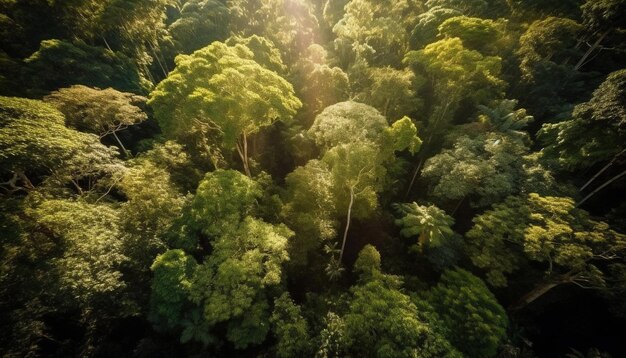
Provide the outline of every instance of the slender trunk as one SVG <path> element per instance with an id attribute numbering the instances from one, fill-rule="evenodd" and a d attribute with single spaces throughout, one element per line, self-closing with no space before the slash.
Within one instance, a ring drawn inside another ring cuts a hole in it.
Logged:
<path id="1" fill-rule="evenodd" d="M 390 103 L 390 98 L 387 98 L 383 109 L 383 116 L 387 117 L 388 110 Z"/>
<path id="2" fill-rule="evenodd" d="M 446 103 L 441 113 L 433 124 L 429 136 L 423 146 L 426 147 L 431 141 L 434 135 L 437 126 L 440 120 L 444 118 L 452 101 L 451 100 Z M 408 196 L 414 184 L 416 178 L 423 163 L 424 159 L 422 156 L 415 171 L 414 171 L 412 179 L 405 195 L 405 199 Z"/>
<path id="3" fill-rule="evenodd" d="M 624 150 L 623 150 L 612 158 L 612 160 L 599 171 L 588 181 L 578 190 L 582 192 L 588 185 L 589 185 L 598 177 L 611 166 L 612 166 L 615 161 L 623 154 L 626 153 L 626 149 Z"/>
<path id="4" fill-rule="evenodd" d="M 458 203 L 452 213 L 451 216 L 454 216 L 457 211 L 460 207 L 464 200 L 465 200 L 466 196 L 464 196 Z"/>
<path id="5" fill-rule="evenodd" d="M 108 50 L 112 51 L 113 53 L 113 50 L 111 48 L 104 35 L 101 35 L 101 37 L 105 44 Z"/>
<path id="6" fill-rule="evenodd" d="M 609 34 L 611 30 L 608 30 L 601 34 L 601 35 L 596 41 L 585 53 L 575 66 L 574 68 L 577 72 L 584 64 L 587 59 L 600 44 L 603 39 Z"/>
<path id="7" fill-rule="evenodd" d="M 350 187 L 350 200 L 348 208 L 346 221 L 346 225 L 343 236 L 343 240 L 339 258 L 339 262 L 341 262 L 345 248 L 348 233 L 351 220 L 351 214 L 352 208 L 354 201 L 354 187 Z"/>
<path id="8" fill-rule="evenodd" d="M 249 177 L 251 177 L 251 173 L 249 167 L 248 157 L 247 150 L 247 138 L 244 132 L 240 141 L 240 142 L 236 143 L 236 148 L 239 155 L 242 161 L 243 167 L 245 174 Z"/>
<path id="9" fill-rule="evenodd" d="M 124 146 L 118 136 L 117 136 L 115 131 L 113 131 L 112 134 L 113 135 L 120 146 L 126 157 L 128 157 L 130 156 L 128 151 Z"/>
<path id="10" fill-rule="evenodd" d="M 148 44 L 153 54 L 153 55 L 162 71 L 164 75 L 164 77 L 167 77 L 168 74 L 163 65 L 161 61 L 156 52 L 155 48 L 152 43 L 148 42 Z"/>
<path id="11" fill-rule="evenodd" d="M 408 196 L 413 186 L 417 176 L 420 170 L 424 160 L 425 159 L 421 158 L 414 172 L 409 186 L 405 195 L 405 199 L 409 197 Z"/>
<path id="12" fill-rule="evenodd" d="M 618 179 L 623 176 L 626 175 L 626 170 L 615 176 L 597 188 L 592 192 L 576 204 L 576 208 L 580 206 L 590 198 L 598 192 Z"/>
<path id="13" fill-rule="evenodd" d="M 546 282 L 542 283 L 534 288 L 519 299 L 515 304 L 511 305 L 508 309 L 510 311 L 516 311 L 521 309 L 525 307 L 548 292 L 555 287 L 563 283 L 563 281 L 558 281 L 554 282 Z"/>

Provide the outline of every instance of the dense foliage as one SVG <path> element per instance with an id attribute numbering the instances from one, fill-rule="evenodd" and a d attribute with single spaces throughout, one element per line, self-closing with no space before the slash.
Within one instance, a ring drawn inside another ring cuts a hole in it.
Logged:
<path id="1" fill-rule="evenodd" d="M 626 33 L 624 0 L 1 0 L 0 8 L 0 357 L 423 357 L 425 358 L 626 357 L 626 234 Z"/>

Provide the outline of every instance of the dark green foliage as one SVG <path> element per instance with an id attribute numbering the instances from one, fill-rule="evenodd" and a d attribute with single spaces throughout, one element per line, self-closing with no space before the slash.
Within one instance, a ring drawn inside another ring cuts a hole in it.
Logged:
<path id="1" fill-rule="evenodd" d="M 0 132 L 0 357 L 315 357 L 498 358 L 626 356 L 622 334 L 626 329 L 626 245 L 623 196 L 626 177 L 626 49 L 623 0 L 0 0 L 0 95 Z"/>
<path id="2" fill-rule="evenodd" d="M 25 60 L 24 77 L 26 87 L 32 89 L 33 94 L 40 95 L 56 89 L 67 87 L 76 84 L 80 84 L 92 87 L 104 88 L 111 87 L 121 91 L 137 93 L 146 93 L 146 87 L 134 63 L 128 58 L 122 54 L 97 47 L 90 46 L 81 42 L 72 43 L 64 40 L 46 40 L 41 42 L 40 48 Z M 49 70 L 54 67 L 54 71 Z"/>
<path id="3" fill-rule="evenodd" d="M 505 336 L 508 323 L 506 313 L 481 279 L 462 269 L 445 270 L 438 284 L 429 291 L 427 295 L 429 303 L 433 306 L 446 330 L 446 336 L 450 342 L 468 357 L 484 358 L 495 356 L 497 349 Z"/>

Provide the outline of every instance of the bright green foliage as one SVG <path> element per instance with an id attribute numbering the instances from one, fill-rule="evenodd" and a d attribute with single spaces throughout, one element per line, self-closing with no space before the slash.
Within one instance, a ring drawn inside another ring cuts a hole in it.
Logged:
<path id="1" fill-rule="evenodd" d="M 370 281 L 352 289 L 353 295 L 348 313 L 344 316 L 346 351 L 355 356 L 390 357 L 462 357 L 448 342 L 425 323 L 419 320 L 417 307 L 411 302 L 409 297 L 402 293 L 392 284 L 383 279 Z"/>
<path id="2" fill-rule="evenodd" d="M 212 243 L 213 253 L 198 267 L 193 276 L 190 297 L 193 302 L 203 307 L 204 317 L 210 326 L 223 322 L 228 322 L 227 338 L 238 348 L 244 348 L 252 344 L 260 344 L 264 339 L 270 327 L 264 323 L 269 319 L 269 306 L 265 290 L 280 284 L 282 279 L 282 264 L 289 259 L 287 252 L 287 240 L 294 234 L 284 226 L 274 226 L 247 216 L 236 230 L 226 233 Z"/>
<path id="3" fill-rule="evenodd" d="M 123 255 L 118 212 L 109 206 L 90 204 L 79 201 L 55 200 L 43 200 L 40 204 L 33 208 L 31 214 L 35 221 L 52 236 L 60 239 L 65 251 L 55 262 L 56 269 L 60 277 L 61 289 L 66 291 L 83 306 L 92 309 L 94 302 L 104 298 L 111 299 L 118 297 L 127 284 L 122 280 L 121 266 L 127 262 L 129 258 Z"/>
<path id="4" fill-rule="evenodd" d="M 297 79 L 296 84 L 299 95 L 303 102 L 307 115 L 311 119 L 325 108 L 339 102 L 346 101 L 350 92 L 348 77 L 346 73 L 338 67 L 332 67 L 328 64 L 327 55 L 327 51 L 321 46 L 317 44 L 313 44 L 307 49 L 303 55 L 295 65 L 295 70 Z"/>
<path id="5" fill-rule="evenodd" d="M 454 9 L 437 7 L 433 7 L 418 16 L 418 21 L 411 33 L 411 47 L 414 49 L 421 49 L 435 40 L 438 33 L 438 29 L 441 24 L 448 19 L 462 15 L 462 13 Z"/>
<path id="6" fill-rule="evenodd" d="M 312 5 L 308 1 L 298 0 L 257 0 L 253 1 L 243 0 L 230 0 L 228 4 L 230 15 L 231 32 L 235 35 L 244 36 L 258 35 L 267 38 L 279 48 L 286 62 L 290 64 L 296 62 L 300 54 L 311 44 L 317 42 L 316 35 L 318 28 L 318 22 L 313 13 Z"/>
<path id="7" fill-rule="evenodd" d="M 223 41 L 227 36 L 227 28 L 228 9 L 221 1 L 215 0 L 190 0 L 185 1 L 180 11 L 180 18 L 170 25 L 168 29 L 173 39 L 182 52 L 188 54 L 209 44 L 215 41 Z"/>
<path id="8" fill-rule="evenodd" d="M 434 198 L 443 201 L 457 201 L 469 196 L 473 205 L 478 206 L 487 206 L 499 201 L 519 190 L 518 182 L 522 176 L 522 164 L 518 158 L 527 153 L 528 148 L 516 138 L 497 132 L 491 132 L 471 138 L 466 136 L 458 138 L 452 149 L 445 149 L 439 154 L 426 161 L 422 175 L 433 184 L 431 192 Z"/>
<path id="9" fill-rule="evenodd" d="M 406 56 L 404 61 L 412 66 L 429 80 L 435 99 L 432 104 L 427 129 L 431 136 L 447 126 L 457 109 L 460 101 L 464 99 L 476 104 L 485 103 L 501 96 L 501 92 L 505 85 L 504 81 L 499 78 L 501 69 L 501 58 L 492 56 L 484 56 L 476 51 L 466 49 L 459 38 L 448 38 L 431 44 L 422 50 L 409 52 Z"/>
<path id="10" fill-rule="evenodd" d="M 345 339 L 345 323 L 343 319 L 333 312 L 328 312 L 324 320 L 324 327 L 320 333 L 320 346 L 315 355 L 316 358 L 338 358 L 343 356 L 346 345 Z"/>
<path id="11" fill-rule="evenodd" d="M 90 46 L 80 42 L 73 43 L 55 39 L 42 41 L 39 50 L 25 60 L 26 65 L 25 74 L 28 88 L 33 88 L 37 94 L 77 84 L 81 84 L 91 87 L 106 88 L 111 87 L 121 91 L 137 93 L 145 92 L 143 84 L 137 69 L 130 59 L 120 53 L 110 51 L 100 48 Z M 72 76 L 66 75 L 72 72 Z M 54 67 L 54 71 L 49 70 Z"/>
<path id="12" fill-rule="evenodd" d="M 368 280 L 377 276 L 381 271 L 381 256 L 377 249 L 373 245 L 368 244 L 361 249 L 354 265 L 354 271 L 360 275 L 361 279 Z"/>
<path id="13" fill-rule="evenodd" d="M 120 214 L 122 221 L 122 227 L 127 235 L 125 242 L 126 249 L 133 260 L 133 264 L 138 265 L 144 270 L 149 267 L 157 253 L 165 247 L 161 239 L 172 224 L 180 215 L 186 199 L 178 192 L 171 182 L 169 173 L 148 160 L 140 159 L 129 168 L 121 172 L 117 178 L 117 185 L 125 195 L 127 201 L 120 205 Z"/>
<path id="14" fill-rule="evenodd" d="M 333 147 L 343 144 L 364 141 L 370 141 L 378 143 L 382 134 L 387 126 L 387 120 L 373 107 L 360 103 L 349 101 L 335 104 L 326 108 L 317 116 L 313 125 L 308 132 L 319 147 L 326 151 Z"/>
<path id="15" fill-rule="evenodd" d="M 204 234 L 213 237 L 232 233 L 243 218 L 253 212 L 257 200 L 262 195 L 259 185 L 253 180 L 234 170 L 218 170 L 206 174 L 205 178 L 200 182 L 193 200 L 188 217 L 191 226 L 199 230 Z"/>
<path id="16" fill-rule="evenodd" d="M 502 30 L 502 25 L 492 20 L 463 16 L 459 16 L 445 20 L 439 27 L 439 34 L 445 38 L 460 38 L 466 48 L 478 51 L 484 54 L 493 54 L 497 53 L 497 43 L 503 35 Z"/>
<path id="17" fill-rule="evenodd" d="M 412 154 L 416 153 L 421 149 L 422 141 L 417 135 L 417 128 L 410 118 L 405 116 L 395 122 L 389 127 L 385 129 L 385 135 L 391 142 L 390 146 L 395 151 L 407 150 Z"/>
<path id="18" fill-rule="evenodd" d="M 349 101 L 335 104 L 326 108 L 316 118 L 308 133 L 315 141 L 318 146 L 325 152 L 334 147 L 344 144 L 360 143 L 366 141 L 380 147 L 379 152 L 392 155 L 394 151 L 401 151 L 407 149 L 413 153 L 419 150 L 422 141 L 417 136 L 417 129 L 408 117 L 404 117 L 393 123 L 391 127 L 387 124 L 387 120 L 373 107 L 360 103 Z"/>
<path id="19" fill-rule="evenodd" d="M 526 260 L 542 264 L 546 269 L 547 278 L 557 283 L 575 283 L 585 286 L 601 287 L 605 285 L 605 278 L 602 269 L 595 260 L 612 262 L 623 258 L 626 248 L 626 236 L 611 230 L 607 224 L 590 219 L 588 213 L 574 207 L 574 202 L 570 198 L 554 197 L 542 197 L 537 194 L 531 194 L 526 197 L 509 197 L 504 203 L 494 205 L 492 209 L 474 219 L 474 226 L 467 234 L 469 255 L 475 265 L 486 270 L 489 283 L 496 286 L 505 286 L 507 282 L 506 275 L 516 271 Z"/>
<path id="20" fill-rule="evenodd" d="M 397 119 L 414 112 L 418 112 L 422 105 L 421 101 L 416 97 L 416 91 L 423 84 L 424 79 L 416 76 L 413 72 L 407 69 L 401 70 L 397 70 L 390 67 L 384 67 L 382 68 L 371 68 L 368 72 L 368 79 L 362 91 L 356 94 L 355 99 L 361 102 L 369 104 L 379 110 L 382 115 L 391 120 Z"/>
<path id="21" fill-rule="evenodd" d="M 43 176 L 54 175 L 50 180 L 62 185 L 73 182 L 79 192 L 83 190 L 77 183 L 82 177 L 96 177 L 103 171 L 109 171 L 106 167 L 114 164 L 115 151 L 100 144 L 96 136 L 75 131 L 64 126 L 64 116 L 54 108 L 40 101 L 18 98 L 0 97 L 0 162 L 3 175 L 10 175 L 14 177 L 4 184 L 9 191 L 24 189 L 28 190 L 34 188 L 30 179 L 39 179 Z"/>
<path id="22" fill-rule="evenodd" d="M 137 124 L 146 120 L 147 116 L 143 111 L 141 107 L 145 102 L 147 98 L 130 93 L 120 92 L 111 88 L 101 90 L 79 85 L 55 91 L 45 98 L 46 102 L 50 103 L 65 115 L 67 125 L 81 131 L 95 134 L 102 137 L 126 128 L 131 125 Z"/>
<path id="23" fill-rule="evenodd" d="M 157 86 L 150 96 L 149 102 L 162 129 L 168 137 L 175 138 L 183 134 L 194 126 L 195 122 L 203 123 L 218 132 L 222 147 L 226 150 L 237 148 L 248 175 L 247 137 L 270 125 L 278 119 L 289 120 L 301 105 L 300 101 L 294 96 L 293 88 L 286 80 L 255 62 L 253 52 L 244 45 L 228 46 L 218 41 L 188 56 L 184 55 L 177 57 L 175 70 Z"/>
<path id="24" fill-rule="evenodd" d="M 325 154 L 322 161 L 328 165 L 332 186 L 333 197 L 336 203 L 335 207 L 339 213 L 345 213 L 353 201 L 353 216 L 360 219 L 366 218 L 378 204 L 377 193 L 381 191 L 386 172 L 382 164 L 378 148 L 371 142 L 355 142 L 334 147 Z"/>
<path id="25" fill-rule="evenodd" d="M 409 64 L 423 68 L 430 79 L 434 77 L 436 85 L 435 90 L 438 95 L 449 98 L 447 102 L 452 102 L 463 96 L 468 96 L 477 102 L 481 102 L 488 98 L 492 98 L 498 94 L 505 84 L 499 77 L 501 69 L 501 58 L 490 56 L 484 56 L 477 52 L 464 47 L 461 39 L 455 38 L 449 38 L 430 44 L 423 50 L 409 52 L 404 60 Z"/>
<path id="26" fill-rule="evenodd" d="M 441 324 L 446 327 L 446 336 L 450 342 L 468 357 L 483 358 L 494 357 L 500 344 L 506 336 L 508 321 L 505 311 L 498 303 L 496 299 L 481 279 L 462 269 L 448 270 L 444 272 L 438 284 L 429 291 L 427 295 L 428 300 L 438 314 Z"/>
<path id="27" fill-rule="evenodd" d="M 243 38 L 237 36 L 231 37 L 225 42 L 228 46 L 245 45 L 253 54 L 253 60 L 265 68 L 282 75 L 286 72 L 286 67 L 283 63 L 280 52 L 271 41 L 266 38 L 255 35 Z"/>
<path id="28" fill-rule="evenodd" d="M 169 250 L 156 258 L 151 268 L 153 272 L 152 287 L 150 302 L 150 312 L 149 317 L 151 321 L 157 325 L 166 329 L 174 328 L 180 325 L 187 305 L 189 305 L 188 298 L 188 292 L 191 286 L 191 276 L 197 264 L 193 257 L 187 255 L 181 250 Z"/>
<path id="29" fill-rule="evenodd" d="M 310 341 L 308 324 L 302 316 L 301 308 L 293 302 L 288 293 L 284 293 L 274 301 L 274 310 L 270 318 L 270 322 L 272 325 L 272 329 L 278 341 L 276 349 L 276 356 L 282 358 L 301 357 L 310 355 Z"/>
<path id="30" fill-rule="evenodd" d="M 410 11 L 411 4 L 407 1 L 391 1 L 351 0 L 345 7 L 345 15 L 332 29 L 339 39 L 335 40 L 335 45 L 354 56 L 363 55 L 370 65 L 383 66 L 387 65 L 398 66 L 408 47 L 406 24 L 399 19 L 407 19 L 403 15 Z"/>
<path id="31" fill-rule="evenodd" d="M 446 241 L 450 240 L 454 233 L 451 228 L 455 220 L 444 211 L 433 205 L 427 206 L 421 206 L 414 202 L 406 204 L 399 204 L 395 206 L 404 217 L 396 220 L 396 224 L 402 228 L 400 232 L 403 237 L 410 237 L 419 236 L 418 241 L 420 246 L 438 246 L 445 245 Z"/>
<path id="32" fill-rule="evenodd" d="M 545 158 L 556 160 L 561 167 L 570 170 L 578 168 L 588 168 L 599 162 L 607 161 L 622 151 L 621 144 L 626 143 L 626 70 L 612 72 L 607 78 L 594 92 L 591 100 L 576 106 L 573 115 L 574 119 L 552 124 L 544 124 L 538 134 L 540 140 L 546 146 L 543 151 Z"/>
<path id="33" fill-rule="evenodd" d="M 294 230 L 296 234 L 289 246 L 289 251 L 292 258 L 292 264 L 303 265 L 307 264 L 307 254 L 319 248 L 320 244 L 335 237 L 339 222 L 335 219 L 337 214 L 332 189 L 333 185 L 331 175 L 327 165 L 323 162 L 316 160 L 311 160 L 305 166 L 297 168 L 287 176 L 286 181 L 287 191 L 282 214 L 285 218 L 287 225 Z"/>

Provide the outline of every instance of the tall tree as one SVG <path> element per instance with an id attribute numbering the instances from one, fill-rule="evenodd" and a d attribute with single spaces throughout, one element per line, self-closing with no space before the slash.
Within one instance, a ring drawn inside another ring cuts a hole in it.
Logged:
<path id="1" fill-rule="evenodd" d="M 504 286 L 508 283 L 507 276 L 530 263 L 540 264 L 544 271 L 544 278 L 537 285 L 510 308 L 514 309 L 522 308 L 539 298 L 556 286 L 564 284 L 573 284 L 585 288 L 603 288 L 611 285 L 612 280 L 610 267 L 621 267 L 625 264 L 626 244 L 626 236 L 611 230 L 606 223 L 592 220 L 587 212 L 576 208 L 572 199 L 560 197 L 543 197 L 531 192 L 528 196 L 510 197 L 503 203 L 494 205 L 492 209 L 474 219 L 474 226 L 467 234 L 468 253 L 474 265 L 487 270 L 487 281 L 495 286 Z"/>
<path id="2" fill-rule="evenodd" d="M 289 120 L 301 105 L 300 101 L 295 97 L 291 84 L 273 72 L 266 69 L 253 60 L 254 53 L 244 45 L 228 46 L 218 41 L 188 56 L 184 55 L 177 57 L 177 66 L 164 81 L 160 83 L 151 94 L 149 102 L 162 129 L 168 137 L 175 138 L 199 123 L 206 125 L 218 134 L 223 150 L 236 149 L 241 159 L 245 174 L 251 176 L 248 146 L 248 137 L 279 119 Z"/>

